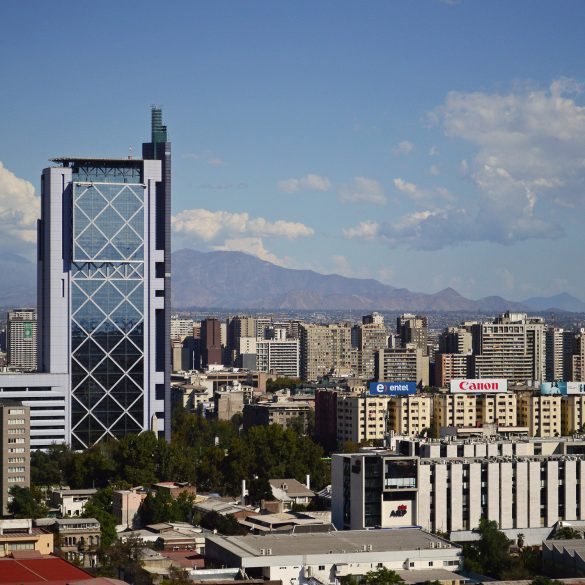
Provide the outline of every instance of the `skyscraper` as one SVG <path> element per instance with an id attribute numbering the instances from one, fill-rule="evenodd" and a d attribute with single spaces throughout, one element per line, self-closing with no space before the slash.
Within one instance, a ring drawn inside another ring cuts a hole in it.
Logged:
<path id="1" fill-rule="evenodd" d="M 152 109 L 152 141 L 143 145 L 143 159 L 125 158 L 66 157 L 52 159 L 57 165 L 43 170 L 41 188 L 41 216 L 38 233 L 38 282 L 39 374 L 0 377 L 0 396 L 20 399 L 31 408 L 31 445 L 44 447 L 49 441 L 68 442 L 75 449 L 83 449 L 106 438 L 151 430 L 168 438 L 170 434 L 170 194 L 171 152 L 159 107 Z M 53 403 L 46 401 L 54 401 L 51 425 L 47 425 L 47 414 L 40 411 Z"/>

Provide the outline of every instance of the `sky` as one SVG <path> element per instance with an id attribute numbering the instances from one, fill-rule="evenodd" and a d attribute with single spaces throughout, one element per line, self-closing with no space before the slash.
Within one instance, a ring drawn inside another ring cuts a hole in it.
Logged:
<path id="1" fill-rule="evenodd" d="M 566 291 L 585 300 L 585 273 L 583 269 L 585 193 L 585 3 L 578 0 L 370 0 L 363 2 L 343 0 L 110 2 L 4 2 L 0 16 L 0 252 L 35 256 L 35 223 L 39 210 L 39 177 L 49 158 L 64 155 L 118 156 L 139 155 L 142 142 L 149 139 L 150 105 L 161 104 L 173 149 L 173 249 L 241 250 L 282 266 L 368 278 L 417 291 L 434 292 L 450 286 L 472 299 L 495 294 L 514 300 Z"/>

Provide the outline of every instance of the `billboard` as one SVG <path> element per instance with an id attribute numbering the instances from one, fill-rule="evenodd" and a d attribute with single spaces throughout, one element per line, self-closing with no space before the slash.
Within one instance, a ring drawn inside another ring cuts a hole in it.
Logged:
<path id="1" fill-rule="evenodd" d="M 417 389 L 416 382 L 412 381 L 406 382 L 370 382 L 369 387 L 369 394 L 382 396 L 383 395 L 390 396 L 411 395 L 416 393 Z"/>
<path id="2" fill-rule="evenodd" d="M 486 379 L 459 379 L 451 380 L 450 385 L 450 393 L 466 393 L 470 394 L 483 393 L 488 393 L 507 392 L 507 379 Z"/>
<path id="3" fill-rule="evenodd" d="M 585 394 L 585 383 L 581 382 L 571 382 L 558 381 L 554 382 L 545 382 L 540 384 L 540 391 L 541 395 L 566 395 Z"/>

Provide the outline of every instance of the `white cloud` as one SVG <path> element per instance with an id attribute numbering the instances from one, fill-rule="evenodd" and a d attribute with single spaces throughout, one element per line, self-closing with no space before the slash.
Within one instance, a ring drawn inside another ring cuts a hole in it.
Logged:
<path id="1" fill-rule="evenodd" d="M 292 178 L 285 180 L 283 180 L 278 183 L 278 187 L 280 191 L 288 193 L 293 193 L 306 190 L 324 192 L 329 190 L 331 186 L 329 179 L 315 174 L 309 174 L 304 177 L 298 178 Z"/>
<path id="2" fill-rule="evenodd" d="M 437 146 L 433 146 L 429 148 L 429 153 L 428 153 L 430 157 L 434 157 L 439 155 L 439 150 Z"/>
<path id="3" fill-rule="evenodd" d="M 207 242 L 215 242 L 238 236 L 265 237 L 280 237 L 292 239 L 314 235 L 314 230 L 302 223 L 279 220 L 272 222 L 260 217 L 252 219 L 247 212 L 237 213 L 222 211 L 213 211 L 202 209 L 191 209 L 182 211 L 172 217 L 172 227 L 175 234 L 184 237 L 195 237 Z"/>
<path id="4" fill-rule="evenodd" d="M 407 182 L 401 178 L 395 178 L 393 181 L 394 186 L 400 191 L 406 193 L 410 195 L 415 195 L 417 192 L 417 188 L 416 184 Z"/>
<path id="5" fill-rule="evenodd" d="M 238 238 L 226 239 L 222 245 L 211 246 L 213 250 L 222 251 L 234 251 L 243 252 L 280 266 L 287 266 L 287 259 L 281 259 L 266 249 L 262 238 L 258 237 L 248 237 L 244 238 Z"/>
<path id="6" fill-rule="evenodd" d="M 345 237 L 352 239 L 354 238 L 359 239 L 366 239 L 366 240 L 375 238 L 378 235 L 380 226 L 378 223 L 371 221 L 362 221 L 355 227 L 347 228 L 342 230 Z"/>
<path id="7" fill-rule="evenodd" d="M 40 214 L 40 200 L 35 194 L 34 186 L 29 182 L 18 177 L 10 171 L 0 161 L 0 245 L 3 250 L 10 250 L 16 252 L 23 252 L 23 246 L 31 245 L 36 242 L 36 222 Z"/>
<path id="8" fill-rule="evenodd" d="M 404 155 L 408 154 L 413 151 L 415 145 L 411 142 L 406 140 L 399 143 L 393 147 L 392 151 L 394 155 Z"/>
<path id="9" fill-rule="evenodd" d="M 355 177 L 351 184 L 343 186 L 340 192 L 340 197 L 342 201 L 349 202 L 366 202 L 380 205 L 384 205 L 387 200 L 382 187 L 380 183 L 376 180 L 364 177 Z"/>
<path id="10" fill-rule="evenodd" d="M 426 170 L 427 174 L 433 176 L 437 176 L 441 174 L 440 167 L 437 165 L 433 164 Z"/>

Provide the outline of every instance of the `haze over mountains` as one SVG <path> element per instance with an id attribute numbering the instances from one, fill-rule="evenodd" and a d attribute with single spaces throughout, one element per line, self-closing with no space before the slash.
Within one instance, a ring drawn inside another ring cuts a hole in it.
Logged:
<path id="1" fill-rule="evenodd" d="M 549 309 L 580 312 L 585 312 L 585 302 L 564 292 L 551 297 L 535 297 L 519 302 L 510 301 L 498 296 L 491 296 L 476 300 L 467 299 L 451 288 L 432 294 L 419 293 L 383 284 L 373 279 L 348 278 L 338 275 L 324 275 L 308 270 L 296 270 L 284 268 L 243 253 L 222 251 L 203 253 L 188 248 L 173 253 L 173 308 L 197 307 L 267 309 L 342 309 L 433 311 L 454 311 L 497 312 L 507 310 L 543 311 Z M 36 264 L 18 255 L 5 254 L 0 257 L 0 302 L 1 306 L 36 305 Z"/>

